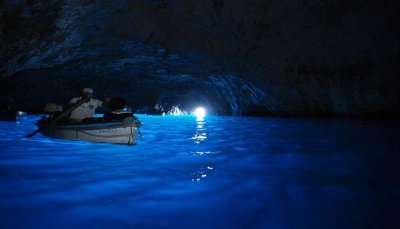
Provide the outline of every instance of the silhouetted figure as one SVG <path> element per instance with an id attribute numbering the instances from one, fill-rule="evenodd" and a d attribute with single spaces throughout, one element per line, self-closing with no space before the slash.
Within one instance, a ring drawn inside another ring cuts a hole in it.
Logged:
<path id="1" fill-rule="evenodd" d="M 104 119 L 107 120 L 121 120 L 127 117 L 132 117 L 133 115 L 131 108 L 128 105 L 126 100 L 122 98 L 118 97 L 113 97 L 107 99 L 105 104 L 108 110 L 104 115 Z"/>

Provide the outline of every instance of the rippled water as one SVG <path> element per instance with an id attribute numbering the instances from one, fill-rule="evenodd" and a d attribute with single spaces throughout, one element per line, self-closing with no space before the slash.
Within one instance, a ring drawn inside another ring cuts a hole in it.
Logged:
<path id="1" fill-rule="evenodd" d="M 398 128 L 381 124 L 339 120 L 284 119 L 270 118 L 209 117 L 201 122 L 190 116 L 139 116 L 144 125 L 141 131 L 143 135 L 136 146 L 113 145 L 50 139 L 40 135 L 27 139 L 22 137 L 35 129 L 34 122 L 40 117 L 28 116 L 16 122 L 0 122 L 0 228 L 26 228 L 30 227 L 49 228 L 271 228 L 387 228 L 399 226 L 397 219 L 399 210 L 400 192 Z"/>

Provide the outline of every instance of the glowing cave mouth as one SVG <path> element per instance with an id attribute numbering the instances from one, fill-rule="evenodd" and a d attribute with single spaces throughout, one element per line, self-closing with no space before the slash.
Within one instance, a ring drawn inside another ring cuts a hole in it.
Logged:
<path id="1" fill-rule="evenodd" d="M 191 113 L 195 116 L 196 116 L 197 119 L 204 119 L 204 118 L 206 115 L 206 109 L 203 107 L 198 107 Z"/>

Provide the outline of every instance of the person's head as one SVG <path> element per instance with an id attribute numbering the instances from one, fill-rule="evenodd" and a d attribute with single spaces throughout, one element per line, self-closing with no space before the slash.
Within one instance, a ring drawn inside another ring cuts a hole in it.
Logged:
<path id="1" fill-rule="evenodd" d="M 93 91 L 94 93 L 93 89 L 89 88 L 83 88 L 81 92 L 82 97 L 85 98 L 91 98 L 93 95 Z"/>
<path id="2" fill-rule="evenodd" d="M 121 110 L 123 109 L 128 105 L 126 100 L 123 98 L 117 97 L 114 97 L 110 98 L 108 103 L 107 104 L 108 106 L 112 111 Z"/>

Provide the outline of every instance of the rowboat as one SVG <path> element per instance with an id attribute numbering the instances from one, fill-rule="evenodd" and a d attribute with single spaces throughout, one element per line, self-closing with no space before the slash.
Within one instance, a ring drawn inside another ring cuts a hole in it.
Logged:
<path id="1" fill-rule="evenodd" d="M 39 132 L 48 137 L 71 140 L 82 140 L 92 142 L 104 143 L 123 144 L 132 145 L 136 144 L 136 141 L 140 124 L 138 120 L 132 117 L 127 117 L 122 120 L 112 121 L 105 121 L 101 119 L 94 119 L 89 122 L 77 123 L 64 123 L 50 124 L 44 119 L 40 120 L 37 124 L 39 128 Z"/>

